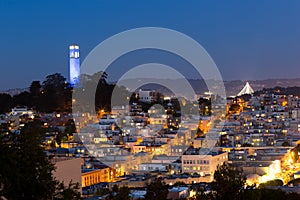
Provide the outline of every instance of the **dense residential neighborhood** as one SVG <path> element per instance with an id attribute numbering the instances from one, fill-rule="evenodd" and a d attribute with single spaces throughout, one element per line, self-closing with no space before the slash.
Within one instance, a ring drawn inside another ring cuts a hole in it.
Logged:
<path id="1" fill-rule="evenodd" d="M 300 45 L 300 26 L 299 19 L 300 1 L 265 0 L 261 1 L 177 1 L 111 1 L 51 0 L 35 1 L 1 0 L 0 5 L 1 30 L 0 45 L 1 64 L 0 83 L 0 200 L 300 200 Z"/>
<path id="2" fill-rule="evenodd" d="M 245 177 L 244 187 L 256 187 L 277 179 L 281 184 L 275 186 L 286 192 L 299 192 L 298 181 L 300 170 L 299 152 L 300 130 L 300 97 L 286 94 L 277 95 L 269 92 L 257 94 L 247 88 L 243 88 L 244 95 L 217 100 L 214 106 L 223 108 L 224 114 L 210 105 L 212 95 L 202 95 L 198 102 L 189 102 L 190 105 L 196 106 L 201 114 L 200 119 L 193 115 L 181 115 L 180 109 L 185 109 L 176 106 L 177 98 L 168 96 L 164 96 L 153 90 L 147 92 L 141 89 L 135 93 L 130 105 L 117 105 L 112 107 L 110 111 L 106 109 L 100 110 L 98 116 L 92 116 L 88 113 L 69 114 L 65 112 L 56 111 L 49 113 L 37 111 L 36 107 L 14 107 L 8 112 L 1 115 L 1 126 L 7 125 L 8 130 L 7 134 L 20 134 L 26 125 L 35 121 L 39 121 L 43 130 L 43 147 L 46 155 L 54 166 L 53 174 L 55 179 L 63 183 L 67 188 L 69 183 L 79 183 L 77 191 L 84 197 L 89 198 L 96 196 L 108 198 L 110 190 L 115 187 L 122 188 L 128 188 L 128 195 L 133 199 L 141 199 L 146 198 L 148 186 L 154 181 L 159 181 L 166 185 L 168 199 L 191 198 L 199 191 L 195 187 L 200 184 L 207 193 L 212 190 L 211 184 L 216 180 L 215 173 L 219 167 L 227 163 L 231 166 L 241 171 Z M 44 91 L 41 87 L 37 95 L 43 95 Z M 210 109 L 203 113 L 203 109 Z M 250 87 L 248 82 L 245 87 Z M 206 102 L 205 106 L 200 102 Z"/>

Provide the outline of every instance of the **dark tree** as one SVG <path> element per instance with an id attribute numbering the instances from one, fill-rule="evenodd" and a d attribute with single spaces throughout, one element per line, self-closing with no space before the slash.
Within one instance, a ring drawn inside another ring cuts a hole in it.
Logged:
<path id="1" fill-rule="evenodd" d="M 32 101 L 32 97 L 30 93 L 26 91 L 24 92 L 23 92 L 17 95 L 13 96 L 12 103 L 13 107 L 20 106 L 32 107 L 33 105 Z"/>
<path id="2" fill-rule="evenodd" d="M 136 92 L 132 93 L 130 97 L 129 104 L 132 105 L 134 103 L 138 103 L 139 101 L 139 97 L 138 93 L 134 93 Z"/>
<path id="3" fill-rule="evenodd" d="M 54 165 L 48 158 L 45 153 L 42 143 L 43 142 L 45 133 L 42 127 L 42 122 L 36 120 L 25 125 L 20 134 L 16 134 L 9 131 L 8 124 L 4 124 L 0 126 L 0 184 L 0 197 L 2 196 L 8 199 L 16 200 L 21 199 L 38 199 L 42 200 L 59 199 L 80 199 L 78 198 L 79 193 L 74 185 L 69 185 L 69 187 L 63 187 L 53 178 Z M 71 194 L 74 198 L 68 198 Z"/>
<path id="4" fill-rule="evenodd" d="M 65 125 L 65 129 L 64 132 L 68 134 L 72 134 L 76 132 L 76 127 L 73 119 L 68 119 L 68 120 Z"/>
<path id="5" fill-rule="evenodd" d="M 33 81 L 30 86 L 30 89 L 29 90 L 31 95 L 33 107 L 37 109 L 39 109 L 41 89 L 42 85 L 41 87 L 40 81 Z"/>
<path id="6" fill-rule="evenodd" d="M 229 111 L 235 113 L 240 109 L 240 105 L 236 103 L 235 103 L 231 105 L 229 109 Z"/>
<path id="7" fill-rule="evenodd" d="M 200 115 L 205 116 L 207 116 L 211 114 L 211 99 L 200 98 L 198 101 L 199 105 L 199 107 Z"/>
<path id="8" fill-rule="evenodd" d="M 214 180 L 212 184 L 212 188 L 216 193 L 216 199 L 225 199 L 223 200 L 232 199 L 238 199 L 240 194 L 241 190 L 245 184 L 246 180 L 246 178 L 242 171 L 234 167 L 230 164 L 225 162 L 223 165 L 219 165 L 216 170 L 214 174 Z"/>
<path id="9" fill-rule="evenodd" d="M 63 182 L 57 185 L 55 194 L 53 199 L 56 200 L 77 200 L 82 199 L 79 190 L 79 183 L 69 183 L 68 187 L 65 186 Z"/>
<path id="10" fill-rule="evenodd" d="M 287 146 L 291 146 L 289 142 L 288 141 L 284 141 L 282 144 L 282 146 L 287 147 Z"/>
<path id="11" fill-rule="evenodd" d="M 0 114 L 4 114 L 10 111 L 12 104 L 12 97 L 8 94 L 1 93 L 0 96 Z"/>
<path id="12" fill-rule="evenodd" d="M 40 95 L 41 87 L 42 87 L 40 83 L 40 81 L 33 81 L 30 86 L 29 90 L 32 96 L 38 96 Z"/>
<path id="13" fill-rule="evenodd" d="M 40 99 L 41 105 L 41 111 L 48 112 L 53 112 L 58 111 L 56 112 L 70 111 L 71 107 L 70 108 L 71 104 L 72 93 L 71 88 L 70 88 L 68 83 L 66 83 L 66 78 L 61 75 L 62 74 L 56 73 L 46 77 L 46 80 L 43 82 L 41 94 L 41 101 Z"/>
<path id="14" fill-rule="evenodd" d="M 110 191 L 108 193 L 108 200 L 130 200 L 130 189 L 128 187 L 124 186 L 119 188 L 117 185 L 114 185 Z"/>
<path id="15" fill-rule="evenodd" d="M 61 75 L 62 74 L 56 73 L 54 74 L 52 74 L 47 76 L 45 81 L 43 83 L 43 90 L 47 91 L 48 90 L 55 89 L 59 89 L 63 90 L 66 84 L 66 78 Z"/>
<path id="16" fill-rule="evenodd" d="M 145 199 L 150 200 L 163 200 L 167 199 L 168 192 L 168 188 L 166 184 L 159 179 L 158 178 L 153 181 L 147 186 L 147 192 L 145 198 Z"/>
<path id="17" fill-rule="evenodd" d="M 58 130 L 57 132 L 58 132 L 56 136 L 56 141 L 59 146 L 60 146 L 62 141 L 67 141 L 69 136 L 73 136 L 73 133 L 77 132 L 76 131 L 76 127 L 73 119 L 68 119 L 68 120 L 65 125 L 65 130 L 62 132 Z"/>
<path id="18" fill-rule="evenodd" d="M 215 197 L 212 193 L 206 192 L 204 187 L 198 186 L 197 186 L 196 190 L 196 194 L 188 199 L 191 200 L 214 200 L 215 198 Z"/>
<path id="19" fill-rule="evenodd" d="M 107 78 L 107 74 L 104 72 L 98 72 L 98 73 L 93 75 L 94 79 L 94 81 L 96 81 L 95 79 L 99 78 L 98 80 L 98 84 L 96 89 L 95 100 L 95 111 L 98 112 L 99 110 L 103 110 L 107 112 L 111 111 L 111 99 L 113 91 L 115 86 L 111 84 L 108 84 L 106 80 Z"/>
<path id="20" fill-rule="evenodd" d="M 20 135 L 14 135 L 10 132 L 10 138 L 5 138 L 9 140 L 2 141 L 1 149 L 1 155 L 5 150 L 6 154 L 1 159 L 1 165 L 7 162 L 11 165 L 3 167 L 5 168 L 1 170 L 1 184 L 3 188 L 1 195 L 9 199 L 50 199 L 55 190 L 56 181 L 52 178 L 52 171 L 54 170 L 54 166 L 46 156 L 44 150 L 41 146 L 43 138 L 43 130 L 40 122 L 36 121 L 28 124 L 22 129 Z"/>
<path id="21" fill-rule="evenodd" d="M 118 192 L 115 198 L 117 200 L 130 200 L 130 195 L 129 197 L 130 193 L 130 189 L 128 187 L 124 186 L 120 188 L 119 188 Z"/>

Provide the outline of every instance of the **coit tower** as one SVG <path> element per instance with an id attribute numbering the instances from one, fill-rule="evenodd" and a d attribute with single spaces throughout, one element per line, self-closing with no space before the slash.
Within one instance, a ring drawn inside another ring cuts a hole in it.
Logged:
<path id="1" fill-rule="evenodd" d="M 77 45 L 70 45 L 69 48 L 69 74 L 70 82 L 71 86 L 78 86 L 80 83 L 80 61 L 79 50 L 79 46 Z"/>

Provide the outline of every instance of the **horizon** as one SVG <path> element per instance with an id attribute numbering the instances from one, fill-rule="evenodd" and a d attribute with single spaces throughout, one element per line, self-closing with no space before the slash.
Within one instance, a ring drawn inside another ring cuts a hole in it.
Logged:
<path id="1" fill-rule="evenodd" d="M 226 95 L 228 98 L 233 96 L 244 87 L 246 83 L 249 83 L 251 87 L 253 87 L 255 92 L 261 91 L 265 89 L 270 89 L 278 87 L 281 88 L 289 88 L 300 87 L 300 78 L 292 78 L 276 79 L 268 78 L 270 79 L 252 80 L 222 80 L 223 84 L 224 83 Z M 155 80 L 164 80 L 165 85 L 166 83 L 176 84 L 181 81 L 182 82 L 186 78 L 159 78 L 141 77 L 139 78 L 130 78 L 124 79 L 119 82 L 115 81 L 108 81 L 109 84 L 115 84 L 119 86 L 124 86 L 130 91 L 133 89 L 132 80 L 136 80 L 141 79 L 154 81 L 154 82 L 146 84 L 142 85 L 140 88 L 148 90 L 151 89 L 159 91 L 165 87 L 164 85 L 156 84 L 160 81 L 155 82 Z M 185 80 L 192 81 L 190 83 L 193 88 L 197 94 L 204 94 L 207 89 L 207 84 L 213 79 L 205 79 L 201 78 L 195 79 L 189 78 Z M 0 90 L 0 94 L 6 93 L 12 96 L 18 95 L 24 92 L 29 92 L 30 84 L 26 87 L 22 88 L 12 88 Z M 195 82 L 201 81 L 200 86 Z M 242 82 L 238 85 L 234 82 Z M 38 80 L 38 81 L 42 84 L 42 80 Z M 265 82 L 261 86 L 261 82 Z M 203 88 L 203 83 L 206 85 Z M 274 81 L 278 81 L 276 82 L 274 86 Z M 67 80 L 66 83 L 70 83 Z M 291 83 L 288 81 L 294 81 Z"/>
<path id="2" fill-rule="evenodd" d="M 258 81 L 276 80 L 295 80 L 299 79 L 300 81 L 300 76 L 298 79 L 298 77 L 296 78 L 273 78 L 259 79 L 247 80 L 249 79 L 241 80 L 243 79 L 229 80 L 223 80 L 224 84 L 226 82 L 230 82 L 239 81 L 244 83 L 249 82 L 250 85 L 252 80 L 253 81 L 255 82 Z M 0 90 L 0 93 L 3 92 L 10 90 L 21 89 L 29 89 L 30 85 L 31 82 L 36 81 L 40 81 L 42 84 L 43 80 L 37 80 L 35 79 L 30 82 L 28 86 L 24 87 L 7 88 L 5 89 Z M 123 79 L 125 80 L 142 79 L 146 79 L 150 77 L 141 77 L 139 78 L 135 78 Z M 113 84 L 117 83 L 116 79 L 111 81 L 108 81 L 109 84 Z M 202 78 L 195 79 L 193 78 L 188 78 L 188 80 L 205 80 Z M 176 78 L 174 79 L 166 79 L 169 80 L 180 80 L 180 78 Z M 65 81 L 68 83 L 69 83 L 69 81 Z M 62 73 L 56 72 L 60 74 Z M 156 79 L 150 78 L 154 80 Z M 208 79 L 211 80 L 213 79 Z M 50 73 L 49 75 L 51 75 Z M 67 78 L 66 76 L 65 78 Z M 159 79 L 158 77 L 157 79 Z M 276 87 L 275 85 L 274 87 Z"/>

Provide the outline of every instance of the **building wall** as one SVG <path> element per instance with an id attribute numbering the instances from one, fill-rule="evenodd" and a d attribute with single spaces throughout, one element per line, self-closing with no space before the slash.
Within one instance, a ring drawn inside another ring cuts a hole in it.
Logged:
<path id="1" fill-rule="evenodd" d="M 114 179 L 114 174 L 113 170 L 111 170 L 108 166 L 107 168 L 99 169 L 95 169 L 95 170 L 83 173 L 82 174 L 82 187 L 85 187 L 100 183 L 101 182 L 112 182 Z"/>
<path id="2" fill-rule="evenodd" d="M 137 146 L 132 146 L 132 153 L 146 152 L 146 146 L 136 145 Z"/>
<path id="3" fill-rule="evenodd" d="M 56 179 L 61 182 L 64 182 L 65 186 L 68 186 L 70 182 L 75 183 L 80 183 L 80 193 L 81 191 L 81 159 L 79 158 L 65 159 L 67 158 L 54 158 L 53 160 L 55 163 L 55 171 L 53 174 Z"/>
<path id="4" fill-rule="evenodd" d="M 162 163 L 144 163 L 139 165 L 139 170 L 142 171 L 166 171 L 168 166 L 168 164 Z"/>
<path id="5" fill-rule="evenodd" d="M 224 153 L 212 156 L 213 155 L 182 155 L 182 172 L 187 173 L 197 173 L 203 176 L 208 175 L 213 176 L 214 173 L 217 168 L 217 166 L 223 164 L 223 162 L 228 161 L 228 154 L 229 153 L 225 152 Z"/>
<path id="6" fill-rule="evenodd" d="M 139 93 L 139 101 L 144 102 L 151 102 L 157 100 L 157 92 L 153 91 L 148 91 L 140 90 Z"/>

